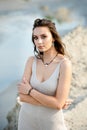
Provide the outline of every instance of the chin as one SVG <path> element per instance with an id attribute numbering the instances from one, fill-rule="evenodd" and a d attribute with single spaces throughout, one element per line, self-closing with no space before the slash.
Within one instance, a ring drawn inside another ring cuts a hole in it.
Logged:
<path id="1" fill-rule="evenodd" d="M 43 49 L 39 49 L 39 52 L 44 52 L 44 50 Z"/>

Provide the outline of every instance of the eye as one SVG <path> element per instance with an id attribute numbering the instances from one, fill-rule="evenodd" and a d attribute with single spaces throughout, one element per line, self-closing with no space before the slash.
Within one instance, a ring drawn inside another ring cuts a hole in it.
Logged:
<path id="1" fill-rule="evenodd" d="M 37 36 L 33 36 L 33 39 L 36 40 L 39 38 Z"/>
<path id="2" fill-rule="evenodd" d="M 46 35 L 42 35 L 41 38 L 44 39 L 47 37 Z"/>

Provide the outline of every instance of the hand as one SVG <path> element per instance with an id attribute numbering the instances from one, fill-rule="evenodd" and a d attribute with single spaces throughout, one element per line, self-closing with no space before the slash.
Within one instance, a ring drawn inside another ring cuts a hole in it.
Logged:
<path id="1" fill-rule="evenodd" d="M 72 99 L 67 99 L 63 107 L 63 109 L 68 109 L 71 104 L 73 101 Z"/>
<path id="2" fill-rule="evenodd" d="M 18 84 L 18 89 L 19 93 L 24 94 L 28 94 L 28 92 L 31 87 L 28 81 L 24 78 L 22 82 Z"/>

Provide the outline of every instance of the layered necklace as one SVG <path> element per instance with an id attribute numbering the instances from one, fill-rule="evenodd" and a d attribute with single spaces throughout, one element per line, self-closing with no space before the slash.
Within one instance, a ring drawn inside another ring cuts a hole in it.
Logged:
<path id="1" fill-rule="evenodd" d="M 56 57 L 57 57 L 58 53 L 53 57 L 54 58 L 50 61 L 45 63 L 44 62 L 43 58 L 42 61 L 45 67 L 46 66 L 47 67 L 49 65 L 53 62 Z"/>

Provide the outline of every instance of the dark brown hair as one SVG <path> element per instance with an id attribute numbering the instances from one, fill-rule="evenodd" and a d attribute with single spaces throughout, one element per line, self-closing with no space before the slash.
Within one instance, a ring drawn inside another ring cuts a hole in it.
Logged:
<path id="1" fill-rule="evenodd" d="M 52 20 L 42 19 L 36 19 L 34 22 L 33 26 L 33 30 L 37 27 L 48 27 L 51 33 L 54 40 L 54 46 L 57 52 L 63 55 L 65 55 L 65 46 L 60 37 L 56 29 L 55 25 L 56 24 L 51 21 Z M 34 45 L 34 53 L 37 53 L 39 57 L 42 53 L 43 55 L 43 53 L 37 51 L 35 44 Z M 34 39 L 33 34 L 32 32 L 32 41 L 34 44 Z"/>

